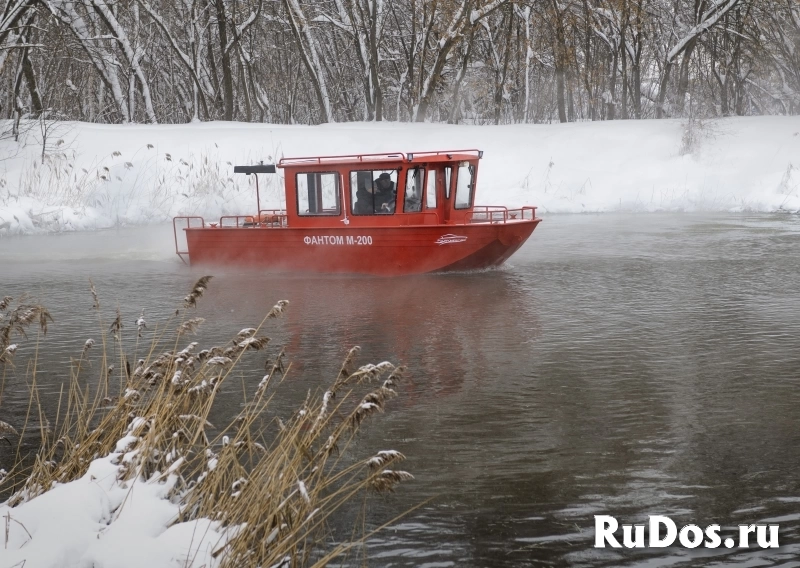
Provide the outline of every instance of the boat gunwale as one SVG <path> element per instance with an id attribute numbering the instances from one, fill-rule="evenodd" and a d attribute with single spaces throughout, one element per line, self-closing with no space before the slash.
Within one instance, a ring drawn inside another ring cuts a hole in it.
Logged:
<path id="1" fill-rule="evenodd" d="M 487 226 L 504 226 L 528 223 L 541 222 L 543 218 L 535 217 L 531 219 L 510 219 L 506 221 L 481 221 L 469 223 L 431 224 L 381 225 L 363 225 L 341 226 L 337 225 L 325 226 L 305 226 L 301 227 L 283 226 L 275 226 L 256 224 L 245 226 L 225 226 L 212 222 L 207 222 L 203 219 L 204 225 L 200 227 L 182 227 L 183 231 L 194 230 L 225 230 L 258 229 L 281 230 L 312 231 L 327 230 L 348 231 L 368 229 L 378 229 L 385 230 L 396 229 L 401 230 L 413 228 L 435 228 L 450 229 L 460 227 Z M 188 218 L 179 216 L 173 219 Z"/>

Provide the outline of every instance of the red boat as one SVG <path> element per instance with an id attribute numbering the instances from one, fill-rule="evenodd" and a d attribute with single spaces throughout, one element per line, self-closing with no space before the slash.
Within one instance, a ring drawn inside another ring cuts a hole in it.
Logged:
<path id="1" fill-rule="evenodd" d="M 482 269 L 499 266 L 523 244 L 541 220 L 536 215 L 536 207 L 473 206 L 481 150 L 458 150 L 437 152 L 372 154 L 281 159 L 277 165 L 285 174 L 286 210 L 261 209 L 257 174 L 276 173 L 276 165 L 235 166 L 234 172 L 256 175 L 257 215 L 222 216 L 217 222 L 206 222 L 202 217 L 176 216 L 173 221 L 177 255 L 192 264 L 216 264 L 259 267 L 286 272 L 354 273 L 392 275 Z M 185 243 L 179 238 L 179 228 L 185 235 Z"/>

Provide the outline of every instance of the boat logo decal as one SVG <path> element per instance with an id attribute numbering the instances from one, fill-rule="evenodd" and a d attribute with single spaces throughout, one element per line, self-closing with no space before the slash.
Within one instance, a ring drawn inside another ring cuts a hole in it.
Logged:
<path id="1" fill-rule="evenodd" d="M 462 236 L 451 234 L 446 234 L 439 237 L 435 242 L 440 245 L 448 244 L 459 243 L 466 241 L 468 237 L 466 236 Z"/>

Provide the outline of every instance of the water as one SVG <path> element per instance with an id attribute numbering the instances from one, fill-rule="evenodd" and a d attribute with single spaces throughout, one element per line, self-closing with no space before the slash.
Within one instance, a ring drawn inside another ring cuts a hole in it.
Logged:
<path id="1" fill-rule="evenodd" d="M 390 496 L 374 499 L 368 519 L 373 527 L 417 505 L 421 506 L 369 541 L 365 554 L 375 566 L 800 566 L 800 388 L 800 312 L 797 277 L 800 272 L 800 219 L 784 216 L 604 215 L 548 217 L 504 269 L 492 272 L 391 279 L 356 277 L 281 277 L 249 272 L 217 272 L 196 313 L 214 323 L 212 336 L 224 338 L 255 322 L 280 298 L 292 301 L 287 314 L 267 329 L 277 345 L 285 345 L 295 364 L 287 398 L 301 398 L 309 389 L 329 383 L 348 347 L 362 345 L 361 362 L 389 360 L 408 364 L 409 373 L 401 394 L 359 440 L 359 452 L 395 448 L 409 457 L 403 466 L 417 477 Z M 203 271 L 185 268 L 171 255 L 171 228 L 0 240 L 0 296 L 28 291 L 45 301 L 54 316 L 47 357 L 54 365 L 39 380 L 54 394 L 60 383 L 56 362 L 68 360 L 98 328 L 86 279 L 91 276 L 101 297 L 106 326 L 119 306 L 130 329 L 142 307 L 151 326 L 161 323 Z M 624 523 L 645 522 L 648 515 L 667 514 L 678 524 L 722 524 L 724 539 L 737 524 L 779 523 L 781 548 L 767 551 L 732 549 L 594 549 L 594 514 L 612 514 Z M 2 413 L 19 416 L 27 401 L 27 390 L 12 378 L 6 389 Z M 260 377 L 241 377 L 246 388 Z"/>

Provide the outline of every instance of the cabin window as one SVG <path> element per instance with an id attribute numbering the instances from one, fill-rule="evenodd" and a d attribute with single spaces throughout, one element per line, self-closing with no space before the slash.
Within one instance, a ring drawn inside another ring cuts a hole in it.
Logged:
<path id="1" fill-rule="evenodd" d="M 335 172 L 311 172 L 307 173 L 297 173 L 296 180 L 298 215 L 339 215 L 341 211 L 341 206 L 339 186 L 339 174 Z"/>
<path id="2" fill-rule="evenodd" d="M 444 168 L 445 180 L 445 199 L 449 199 L 451 190 L 451 179 L 452 167 L 447 166 Z"/>
<path id="3" fill-rule="evenodd" d="M 426 208 L 431 209 L 436 209 L 437 205 L 436 184 L 436 170 L 428 170 L 427 175 L 426 200 Z"/>
<path id="4" fill-rule="evenodd" d="M 471 207 L 473 198 L 474 178 L 474 172 L 475 168 L 467 162 L 462 162 L 459 166 L 457 173 L 456 185 L 455 206 L 456 209 L 465 209 Z"/>
<path id="5" fill-rule="evenodd" d="M 352 215 L 370 215 L 391 214 L 395 212 L 397 193 L 396 189 L 398 170 L 362 170 L 350 172 L 350 184 L 352 211 Z"/>
<path id="6" fill-rule="evenodd" d="M 406 181 L 406 186 L 404 202 L 404 212 L 417 212 L 421 211 L 422 203 L 422 196 L 424 185 L 424 180 L 425 170 L 420 167 L 407 170 Z"/>

